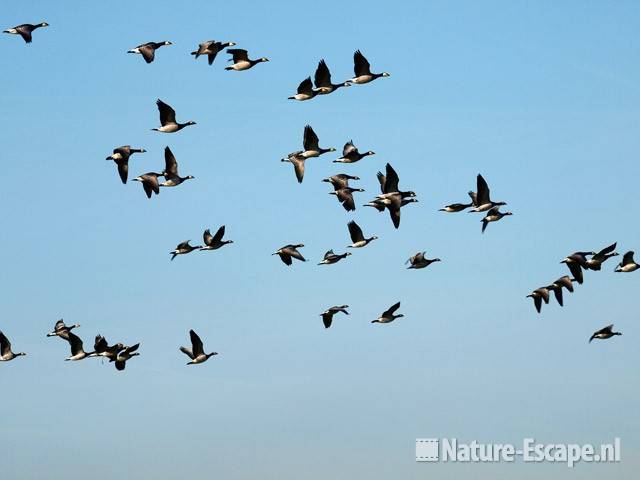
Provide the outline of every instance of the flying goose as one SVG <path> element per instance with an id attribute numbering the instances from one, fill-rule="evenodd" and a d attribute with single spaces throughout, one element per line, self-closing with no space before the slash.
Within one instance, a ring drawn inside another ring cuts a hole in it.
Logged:
<path id="1" fill-rule="evenodd" d="M 383 212 L 387 206 L 379 199 L 377 198 L 367 203 L 362 206 L 369 206 L 375 208 L 379 212 Z M 401 203 L 401 207 L 402 207 L 410 203 L 416 203 L 419 201 L 415 198 L 411 197 L 412 198 L 406 198 L 402 199 Z"/>
<path id="2" fill-rule="evenodd" d="M 431 264 L 435 262 L 441 262 L 440 258 L 428 259 L 424 256 L 426 252 L 418 252 L 407 260 L 404 264 L 410 264 L 408 269 L 421 269 L 427 267 Z"/>
<path id="3" fill-rule="evenodd" d="M 331 195 L 335 195 L 346 211 L 353 211 L 356 209 L 355 204 L 352 193 L 355 192 L 364 192 L 365 190 L 361 188 L 344 187 L 329 193 Z"/>
<path id="4" fill-rule="evenodd" d="M 304 101 L 309 100 L 315 97 L 319 92 L 315 91 L 312 84 L 311 77 L 308 77 L 302 81 L 297 88 L 297 92 L 294 96 L 289 96 L 288 99 L 300 101 Z M 230 67 L 226 68 L 230 70 Z"/>
<path id="5" fill-rule="evenodd" d="M 199 245 L 192 246 L 188 243 L 192 240 L 188 240 L 178 244 L 172 252 L 168 252 L 172 255 L 171 260 L 172 262 L 176 256 L 190 253 L 190 252 L 203 248 Z"/>
<path id="6" fill-rule="evenodd" d="M 326 310 L 320 315 L 322 318 L 324 325 L 327 330 L 331 326 L 333 317 L 336 313 L 341 312 L 349 316 L 349 312 L 346 309 L 350 306 L 346 305 L 336 306 L 331 307 Z"/>
<path id="7" fill-rule="evenodd" d="M 347 87 L 352 84 L 347 81 L 337 84 L 332 84 L 330 71 L 323 58 L 319 63 L 314 76 L 315 86 L 315 91 L 321 95 L 329 94 L 341 87 Z"/>
<path id="8" fill-rule="evenodd" d="M 563 276 L 550 285 L 544 287 L 549 291 L 553 291 L 557 302 L 561 306 L 563 306 L 563 296 L 562 289 L 565 288 L 571 292 L 575 291 L 572 284 L 572 279 L 568 276 Z"/>
<path id="9" fill-rule="evenodd" d="M 157 195 L 160 193 L 159 188 L 158 176 L 159 177 L 164 175 L 161 173 L 152 172 L 151 171 L 134 178 L 133 181 L 137 181 L 141 183 L 146 194 L 148 198 L 151 198 L 153 192 Z"/>
<path id="10" fill-rule="evenodd" d="M 189 365 L 198 364 L 206 362 L 211 356 L 217 355 L 218 352 L 204 353 L 203 343 L 199 336 L 198 336 L 194 330 L 189 331 L 192 347 L 191 349 L 181 346 L 179 349 L 192 360 L 186 364 Z"/>
<path id="11" fill-rule="evenodd" d="M 377 74 L 371 72 L 369 62 L 358 49 L 354 54 L 354 72 L 355 76 L 349 81 L 358 84 L 363 84 L 368 83 L 378 78 L 383 77 L 388 77 L 391 75 L 389 73 L 385 72 Z"/>
<path id="12" fill-rule="evenodd" d="M 138 343 L 132 346 L 127 346 L 119 350 L 114 358 L 110 358 L 110 362 L 115 362 L 115 368 L 119 371 L 123 371 L 125 368 L 127 360 L 140 354 L 137 351 L 141 343 Z"/>
<path id="13" fill-rule="evenodd" d="M 264 57 L 254 60 L 249 60 L 247 50 L 243 49 L 228 49 L 226 52 L 232 55 L 232 58 L 227 61 L 234 61 L 233 65 L 226 67 L 225 70 L 233 70 L 238 71 L 247 70 L 251 68 L 255 65 L 262 62 L 267 62 L 270 60 Z"/>
<path id="14" fill-rule="evenodd" d="M 387 310 L 382 313 L 379 317 L 370 323 L 389 323 L 393 321 L 398 318 L 404 317 L 404 315 L 402 314 L 395 315 L 394 313 L 397 311 L 400 306 L 400 302 L 398 302 L 392 306 Z"/>
<path id="15" fill-rule="evenodd" d="M 535 307 L 538 313 L 542 312 L 541 311 L 542 303 L 543 299 L 546 305 L 549 303 L 549 291 L 546 287 L 542 287 L 533 291 L 531 294 L 527 295 L 527 298 L 532 298 L 534 302 Z"/>
<path id="16" fill-rule="evenodd" d="M 403 193 L 399 192 L 395 192 L 393 193 L 385 194 L 385 198 L 378 198 L 371 203 L 375 203 L 383 205 L 389 212 L 393 224 L 396 229 L 400 227 L 401 213 L 401 207 L 409 203 L 417 202 L 418 200 L 412 197 L 407 198 L 403 198 Z"/>
<path id="17" fill-rule="evenodd" d="M 319 157 L 319 156 L 329 152 L 333 152 L 337 150 L 333 147 L 327 148 L 323 148 L 319 147 L 319 140 L 317 135 L 313 129 L 310 125 L 306 125 L 304 130 L 303 139 L 303 146 L 304 150 L 299 154 L 305 158 Z"/>
<path id="18" fill-rule="evenodd" d="M 127 51 L 127 53 L 141 54 L 147 64 L 153 63 L 155 56 L 155 50 L 163 46 L 173 45 L 171 41 L 164 41 L 162 42 L 149 42 L 138 46 L 132 49 Z"/>
<path id="19" fill-rule="evenodd" d="M 356 176 L 353 176 L 345 174 L 337 174 L 330 177 L 323 179 L 322 182 L 326 182 L 331 183 L 335 190 L 339 190 L 349 186 L 348 184 L 349 180 L 359 180 L 360 178 Z"/>
<path id="20" fill-rule="evenodd" d="M 365 238 L 361 228 L 355 221 L 350 221 L 348 224 L 349 233 L 352 240 L 352 244 L 347 246 L 347 248 L 361 248 L 367 245 L 372 241 L 378 239 L 377 235 L 369 238 Z"/>
<path id="21" fill-rule="evenodd" d="M 569 269 L 572 275 L 579 284 L 583 284 L 583 274 L 582 269 L 588 269 L 586 256 L 595 255 L 595 252 L 574 252 L 573 254 L 569 255 L 563 260 L 559 263 L 565 263 Z"/>
<path id="22" fill-rule="evenodd" d="M 65 361 L 78 361 L 91 356 L 95 356 L 95 352 L 85 352 L 83 348 L 83 343 L 81 339 L 76 335 L 69 331 L 66 339 L 70 345 L 71 351 L 71 356 L 65 358 Z"/>
<path id="23" fill-rule="evenodd" d="M 287 158 L 281 159 L 281 162 L 287 162 L 293 164 L 294 170 L 298 183 L 302 183 L 304 177 L 305 169 L 305 162 L 306 158 L 302 155 L 302 151 L 291 153 Z"/>
<path id="24" fill-rule="evenodd" d="M 468 195 L 470 198 L 472 202 L 472 206 L 475 207 L 479 206 L 478 205 L 477 197 L 477 193 L 473 191 L 468 191 Z"/>
<path id="25" fill-rule="evenodd" d="M 23 352 L 13 353 L 11 349 L 11 344 L 7 337 L 6 337 L 2 331 L 0 331 L 0 361 L 10 361 L 20 356 L 24 356 L 27 354 Z"/>
<path id="26" fill-rule="evenodd" d="M 477 176 L 477 192 L 476 196 L 475 205 L 469 212 L 482 212 L 487 211 L 495 207 L 506 205 L 506 202 L 494 202 L 490 200 L 490 190 L 485 180 L 479 173 Z M 473 200 L 473 192 L 468 192 Z"/>
<path id="27" fill-rule="evenodd" d="M 622 332 L 613 332 L 613 323 L 593 333 L 588 342 L 591 343 L 593 339 L 608 339 L 614 336 L 622 335 Z"/>
<path id="28" fill-rule="evenodd" d="M 168 146 L 164 150 L 165 162 L 165 168 L 162 174 L 166 180 L 158 185 L 161 187 L 173 187 L 181 184 L 186 180 L 190 179 L 194 179 L 195 177 L 191 175 L 184 177 L 180 177 L 178 170 L 178 165 L 175 157 Z"/>
<path id="29" fill-rule="evenodd" d="M 465 203 L 455 203 L 448 205 L 443 208 L 439 209 L 439 211 L 447 212 L 448 213 L 455 213 L 460 212 L 468 208 L 473 206 L 473 203 L 463 204 Z"/>
<path id="30" fill-rule="evenodd" d="M 601 265 L 608 259 L 615 256 L 619 255 L 615 250 L 617 243 L 616 242 L 601 250 L 593 255 L 590 259 L 586 260 L 586 268 L 597 271 L 601 270 Z"/>
<path id="31" fill-rule="evenodd" d="M 317 265 L 325 265 L 334 264 L 352 254 L 349 252 L 347 252 L 343 254 L 336 254 L 332 251 L 334 250 L 330 250 L 325 253 L 323 260 Z"/>
<path id="32" fill-rule="evenodd" d="M 228 47 L 237 45 L 233 42 L 226 42 L 224 43 L 211 40 L 199 44 L 198 50 L 191 52 L 191 55 L 194 55 L 196 60 L 200 55 L 208 55 L 208 64 L 212 65 L 218 53 Z"/>
<path id="33" fill-rule="evenodd" d="M 337 150 L 333 147 L 327 148 L 321 148 L 318 144 L 318 137 L 311 127 L 311 125 L 306 125 L 304 128 L 304 132 L 302 140 L 302 145 L 305 150 L 299 150 L 288 155 L 287 158 L 283 158 L 282 161 L 287 162 L 290 157 L 301 157 L 305 159 L 319 156 L 329 152 L 334 152 Z"/>
<path id="34" fill-rule="evenodd" d="M 385 174 L 379 171 L 377 173 L 377 178 L 380 184 L 381 194 L 376 198 L 383 199 L 391 195 L 391 194 L 400 193 L 402 198 L 415 197 L 415 193 L 411 191 L 399 191 L 399 178 L 397 173 L 388 162 L 385 167 Z"/>
<path id="35" fill-rule="evenodd" d="M 233 240 L 222 240 L 225 233 L 225 225 L 222 225 L 217 231 L 215 235 L 211 235 L 209 228 L 205 230 L 203 235 L 203 239 L 205 246 L 201 247 L 200 250 L 215 250 L 227 244 L 233 243 Z"/>
<path id="36" fill-rule="evenodd" d="M 304 244 L 292 244 L 283 246 L 271 255 L 278 255 L 282 261 L 284 263 L 288 266 L 292 266 L 292 258 L 294 258 L 304 262 L 306 259 L 299 253 L 297 249 L 304 247 Z"/>
<path id="37" fill-rule="evenodd" d="M 109 359 L 110 361 L 114 361 L 116 359 L 118 352 L 124 349 L 125 345 L 120 342 L 110 346 L 108 344 L 106 338 L 99 334 L 95 337 L 94 346 L 94 352 L 87 355 L 93 357 L 101 357 Z"/>
<path id="38" fill-rule="evenodd" d="M 501 220 L 504 216 L 508 216 L 513 215 L 512 212 L 506 211 L 508 212 L 500 212 L 498 207 L 492 207 L 487 213 L 485 217 L 481 220 L 482 224 L 482 233 L 484 233 L 489 223 Z"/>
<path id="39" fill-rule="evenodd" d="M 396 229 L 400 227 L 401 213 L 401 207 L 402 207 L 410 203 L 418 203 L 417 199 L 412 197 L 404 198 L 402 197 L 403 193 L 397 192 L 388 195 L 383 199 L 377 198 L 364 205 L 367 206 L 371 206 L 375 208 L 380 212 L 384 211 L 385 207 L 388 210 L 394 226 Z"/>
<path id="40" fill-rule="evenodd" d="M 622 260 L 614 270 L 616 272 L 632 272 L 640 268 L 640 264 L 636 263 L 634 260 L 634 251 L 627 251 L 624 255 Z"/>
<path id="41" fill-rule="evenodd" d="M 157 131 L 165 133 L 174 133 L 184 128 L 184 127 L 197 124 L 193 121 L 189 121 L 185 123 L 178 123 L 176 120 L 176 113 L 173 108 L 158 98 L 156 102 L 159 112 L 161 127 L 152 129 L 153 131 Z"/>
<path id="42" fill-rule="evenodd" d="M 38 24 L 23 24 L 3 31 L 3 33 L 14 34 L 20 35 L 26 43 L 32 43 L 32 33 L 35 29 L 49 26 L 49 24 L 45 22 L 42 22 Z"/>
<path id="43" fill-rule="evenodd" d="M 80 324 L 75 324 L 67 326 L 62 318 L 55 323 L 53 332 L 47 333 L 47 337 L 58 336 L 63 339 L 67 340 L 69 334 L 72 329 L 80 327 Z"/>
<path id="44" fill-rule="evenodd" d="M 133 148 L 129 145 L 125 145 L 114 149 L 112 154 L 107 157 L 106 156 L 106 160 L 112 160 L 116 163 L 118 170 L 119 175 L 123 184 L 126 184 L 128 176 L 128 163 L 130 156 L 134 153 L 143 153 L 147 151 L 143 148 Z"/>
<path id="45" fill-rule="evenodd" d="M 357 162 L 363 158 L 367 156 L 374 155 L 376 152 L 369 151 L 362 153 L 359 152 L 358 148 L 354 145 L 352 139 L 344 145 L 343 150 L 342 157 L 332 161 L 335 163 L 353 163 Z"/>

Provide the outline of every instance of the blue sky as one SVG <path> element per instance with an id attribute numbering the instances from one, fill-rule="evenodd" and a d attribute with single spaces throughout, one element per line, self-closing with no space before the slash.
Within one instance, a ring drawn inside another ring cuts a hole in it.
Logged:
<path id="1" fill-rule="evenodd" d="M 1 36 L 3 164 L 1 245 L 3 308 L 0 327 L 27 356 L 0 367 L 4 414 L 0 419 L 3 474 L 15 479 L 67 478 L 70 468 L 99 480 L 113 477 L 170 479 L 195 474 L 231 479 L 541 478 L 564 479 L 629 478 L 640 466 L 637 359 L 637 292 L 640 274 L 614 275 L 615 258 L 565 298 L 564 309 L 552 303 L 538 316 L 526 294 L 566 273 L 559 261 L 574 250 L 597 250 L 618 240 L 618 251 L 640 250 L 637 192 L 639 174 L 637 120 L 640 93 L 637 34 L 640 6 L 635 2 L 400 2 L 345 2 L 311 10 L 297 2 L 188 2 L 6 2 L 1 27 L 46 20 L 52 26 L 35 32 L 31 46 L 14 36 Z M 415 464 L 414 438 L 434 436 L 503 443 L 529 437 L 550 442 L 605 442 L 621 436 L 624 462 L 616 465 L 450 465 Z M 393 230 L 389 217 L 364 208 L 346 214 L 321 179 L 338 171 L 360 176 L 358 206 L 377 193 L 375 173 L 389 161 L 399 173 L 402 187 L 418 192 L 420 203 L 404 208 L 400 230 Z M 58 318 L 83 325 L 77 332 L 89 345 L 97 332 L 111 340 L 143 344 L 123 375 L 93 359 L 69 364 L 67 344 L 44 336 Z M 172 148 L 183 173 L 197 178 L 148 201 L 137 183 L 121 184 L 114 165 L 103 158 L 124 143 L 149 150 L 131 159 L 130 176 L 163 168 L 163 147 Z M 324 57 L 336 81 L 352 77 L 352 53 L 361 48 L 375 71 L 390 71 L 391 77 L 302 103 L 285 100 Z M 303 126 L 311 123 L 324 146 L 340 148 L 348 140 L 377 153 L 355 165 L 335 166 L 332 154 L 308 161 L 304 184 L 297 185 L 291 166 L 278 159 L 301 146 Z M 444 204 L 465 201 L 478 173 L 485 175 L 495 199 L 507 201 L 514 214 L 480 233 L 480 215 L 437 213 Z M 210 66 L 188 54 L 206 39 L 234 41 L 253 56 L 272 60 L 245 72 L 225 72 L 226 54 Z M 196 252 L 170 262 L 168 252 L 185 238 L 200 242 L 202 231 L 224 224 L 234 244 L 214 252 Z M 380 239 L 335 266 L 315 266 L 327 249 L 344 252 L 351 218 Z M 203 366 L 189 367 L 177 347 L 187 344 L 190 327 L 201 333 L 206 349 L 221 353 Z M 199 123 L 174 135 L 158 134 L 157 97 L 176 107 L 179 120 Z M 302 242 L 308 262 L 288 268 L 270 254 L 283 244 Z M 126 51 L 142 42 L 170 40 L 150 65 Z M 422 271 L 405 271 L 404 260 L 420 250 L 444 260 Z M 405 317 L 389 325 L 371 325 L 369 321 L 400 299 Z M 325 332 L 319 315 L 327 306 L 345 304 L 352 307 Z M 624 336 L 587 345 L 591 333 L 612 322 Z"/>

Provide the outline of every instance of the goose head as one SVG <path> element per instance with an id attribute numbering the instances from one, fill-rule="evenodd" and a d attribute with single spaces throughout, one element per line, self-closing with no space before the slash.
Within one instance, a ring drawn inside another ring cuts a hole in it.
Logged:
<path id="1" fill-rule="evenodd" d="M 168 45 L 166 46 L 171 45 L 173 44 L 173 43 L 169 41 L 165 41 L 164 43 L 163 41 L 163 45 Z"/>
<path id="2" fill-rule="evenodd" d="M 42 22 L 38 25 L 41 27 L 46 27 L 50 25 L 46 22 Z"/>
<path id="3" fill-rule="evenodd" d="M 380 75 L 383 77 L 389 77 L 390 75 L 390 73 L 386 72 L 384 72 Z"/>
<path id="4" fill-rule="evenodd" d="M 265 57 L 262 57 L 257 61 L 262 62 L 268 62 L 269 60 L 269 59 Z"/>

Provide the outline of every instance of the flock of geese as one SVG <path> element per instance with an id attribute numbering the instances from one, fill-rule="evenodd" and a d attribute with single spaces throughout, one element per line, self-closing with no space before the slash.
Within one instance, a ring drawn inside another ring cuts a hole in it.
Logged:
<path id="1" fill-rule="evenodd" d="M 64 359 L 68 361 L 77 361 L 92 357 L 107 359 L 110 363 L 114 363 L 115 368 L 120 371 L 124 370 L 128 360 L 139 355 L 138 350 L 140 343 L 129 346 L 120 342 L 109 345 L 105 337 L 99 334 L 95 338 L 93 351 L 86 352 L 81 338 L 70 331 L 81 326 L 78 324 L 68 325 L 61 319 L 55 323 L 53 331 L 47 334 L 47 337 L 58 337 L 68 342 L 70 349 L 70 356 Z M 182 346 L 178 348 L 192 360 L 187 365 L 204 363 L 208 358 L 218 354 L 214 352 L 205 354 L 201 339 L 194 331 L 190 330 L 191 349 Z M 0 361 L 9 361 L 27 354 L 23 352 L 13 353 L 11 344 L 7 337 L 0 330 Z"/>
<path id="2" fill-rule="evenodd" d="M 583 284 L 584 280 L 583 271 L 589 270 L 600 271 L 604 262 L 608 259 L 619 255 L 615 250 L 617 246 L 617 242 L 597 251 L 580 251 L 572 253 L 560 262 L 566 264 L 572 276 L 564 275 L 549 285 L 536 288 L 526 298 L 532 298 L 537 312 L 541 312 L 543 302 L 548 305 L 550 297 L 552 291 L 558 304 L 563 307 L 563 289 L 574 293 L 573 283 Z M 624 254 L 622 261 L 615 267 L 614 272 L 621 273 L 629 273 L 639 269 L 640 265 L 634 261 L 634 251 L 629 251 Z M 594 339 L 609 339 L 622 333 L 613 331 L 613 323 L 595 332 L 589 339 L 589 343 Z"/>
<path id="3" fill-rule="evenodd" d="M 597 252 L 576 252 L 568 256 L 561 262 L 566 264 L 572 276 L 565 275 L 550 284 L 533 290 L 527 297 L 532 298 L 537 311 L 541 313 L 542 303 L 549 304 L 549 293 L 553 292 L 558 303 L 563 306 L 563 289 L 574 292 L 573 282 L 583 284 L 583 270 L 599 270 L 606 260 L 617 255 L 615 243 Z M 391 76 L 388 72 L 372 73 L 370 63 L 358 49 L 353 55 L 354 77 L 337 84 L 332 83 L 331 73 L 324 59 L 320 60 L 316 69 L 313 83 L 310 75 L 299 84 L 296 94 L 287 98 L 299 101 L 311 100 L 317 96 L 330 94 L 343 87 L 366 84 L 379 78 Z M 139 354 L 140 342 L 130 346 L 120 342 L 110 345 L 102 335 L 96 335 L 92 352 L 85 352 L 82 339 L 71 331 L 80 325 L 66 325 L 62 319 L 47 336 L 56 336 L 68 342 L 71 355 L 64 360 L 77 361 L 91 357 L 107 359 L 117 370 L 124 371 L 127 361 Z M 387 162 L 384 173 L 376 172 L 381 192 L 363 206 L 374 207 L 379 212 L 388 211 L 394 228 L 399 228 L 402 207 L 418 202 L 416 192 L 409 190 L 400 190 L 397 171 Z M 476 190 L 468 192 L 470 202 L 449 204 L 439 210 L 448 213 L 486 213 L 481 220 L 483 234 L 489 224 L 499 221 L 513 212 L 499 210 L 507 202 L 491 200 L 489 187 L 482 175 L 478 174 L 476 180 Z M 138 175 L 133 180 L 139 182 L 148 198 L 160 194 L 160 187 L 176 187 L 196 177 L 191 175 L 181 176 L 175 155 L 167 145 L 164 151 L 165 165 L 161 172 L 152 171 Z M 246 49 L 232 48 L 236 43 L 210 40 L 199 44 L 197 50 L 190 52 L 196 59 L 206 55 L 210 66 L 225 48 L 233 63 L 224 70 L 244 71 L 269 60 L 265 56 L 251 60 Z M 302 149 L 290 153 L 280 161 L 292 164 L 297 181 L 300 185 L 304 180 L 306 160 L 336 151 L 334 147 L 323 148 L 319 146 L 319 138 L 311 126 L 304 127 Z M 350 187 L 350 182 L 359 181 L 359 177 L 343 173 L 338 173 L 322 180 L 334 187 L 331 193 L 348 213 L 356 210 L 354 194 L 365 189 Z M 223 239 L 226 230 L 224 224 L 212 235 L 208 228 L 203 235 L 203 245 L 191 245 L 190 240 L 182 242 L 170 253 L 171 259 L 198 250 L 216 250 L 234 241 Z M 177 122 L 175 110 L 161 99 L 156 100 L 161 125 L 151 130 L 163 133 L 176 133 L 189 126 L 196 125 L 195 121 Z M 146 152 L 145 148 L 136 148 L 126 145 L 115 148 L 106 159 L 115 163 L 122 183 L 126 184 L 128 180 L 129 160 L 133 154 Z M 191 348 L 179 348 L 190 360 L 187 365 L 202 364 L 217 352 L 205 353 L 201 338 L 190 329 Z M 338 164 L 352 164 L 376 154 L 370 150 L 361 152 L 350 139 L 344 145 L 341 156 L 332 161 Z M 375 235 L 367 237 L 356 221 L 351 219 L 347 224 L 351 242 L 346 248 L 359 249 L 378 239 Z M 286 266 L 291 266 L 294 259 L 303 262 L 307 261 L 299 251 L 305 244 L 297 243 L 283 246 L 274 252 Z M 173 44 L 169 41 L 143 43 L 127 52 L 141 55 L 146 63 L 152 63 L 159 48 Z M 31 43 L 33 30 L 50 25 L 43 22 L 38 24 L 23 24 L 3 31 L 4 33 L 20 35 L 26 43 Z M 438 258 L 428 259 L 425 252 L 419 252 L 407 259 L 408 269 L 422 269 L 442 260 Z M 14 353 L 8 338 L 0 331 L 0 361 L 10 361 L 26 353 Z M 320 314 L 326 329 L 330 327 L 337 312 L 349 315 L 348 305 L 332 306 Z M 389 323 L 404 316 L 396 313 L 401 305 L 397 302 L 382 313 L 372 323 Z M 629 250 L 614 271 L 627 273 L 640 269 Z M 332 265 L 347 258 L 352 252 L 336 253 L 331 248 L 317 265 Z M 622 334 L 613 330 L 613 324 L 594 332 L 589 340 L 610 338 Z"/>

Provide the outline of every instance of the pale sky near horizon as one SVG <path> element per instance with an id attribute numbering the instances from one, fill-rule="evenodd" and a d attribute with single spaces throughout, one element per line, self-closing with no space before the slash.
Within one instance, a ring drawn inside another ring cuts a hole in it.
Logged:
<path id="1" fill-rule="evenodd" d="M 640 467 L 637 295 L 640 273 L 612 273 L 620 257 L 607 261 L 600 272 L 588 272 L 561 309 L 552 298 L 538 316 L 527 293 L 569 272 L 558 262 L 575 250 L 598 250 L 617 240 L 619 253 L 640 249 L 638 212 L 640 68 L 637 30 L 640 7 L 636 2 L 419 2 L 342 2 L 317 6 L 295 2 L 50 2 L 29 0 L 4 4 L 1 29 L 46 20 L 51 26 L 35 31 L 30 46 L 14 35 L 0 35 L 2 130 L 1 329 L 26 356 L 0 366 L 0 472 L 10 479 L 67 479 L 70 475 L 164 480 L 188 476 L 230 479 L 563 479 L 630 479 Z M 540 464 L 416 464 L 413 444 L 418 437 L 444 437 L 502 443 L 533 437 L 543 442 L 604 443 L 622 438 L 622 463 L 575 466 Z M 67 343 L 44 336 L 60 318 L 83 325 L 76 330 L 89 348 L 98 332 L 112 342 L 141 343 L 140 356 L 129 361 L 125 373 L 95 359 L 66 363 Z M 129 177 L 163 168 L 163 148 L 170 145 L 183 173 L 197 178 L 148 200 L 137 182 L 121 184 L 114 165 L 104 160 L 114 147 L 126 144 L 148 150 L 131 158 Z M 354 50 L 365 53 L 375 72 L 390 71 L 391 76 L 302 103 L 286 100 L 324 57 L 336 81 L 352 77 Z M 335 165 L 333 153 L 308 161 L 304 182 L 297 185 L 292 167 L 279 159 L 301 147 L 303 127 L 311 123 L 323 146 L 341 147 L 348 140 L 377 154 L 352 165 Z M 419 203 L 403 208 L 401 228 L 395 231 L 388 216 L 360 206 L 379 192 L 375 173 L 388 162 L 398 171 L 401 187 L 418 193 Z M 515 214 L 481 231 L 480 214 L 437 212 L 445 204 L 465 201 L 478 173 L 487 179 L 494 200 L 504 200 Z M 213 66 L 188 54 L 207 39 L 233 41 L 254 56 L 271 59 L 245 72 L 224 72 L 228 55 L 220 53 Z M 202 230 L 223 225 L 235 243 L 213 252 L 195 252 L 171 261 L 168 253 L 183 239 L 201 243 Z M 326 250 L 345 251 L 351 218 L 378 240 L 334 266 L 316 266 Z M 356 212 L 345 213 L 321 178 L 340 172 L 359 176 Z M 179 121 L 195 120 L 198 124 L 170 136 L 149 130 L 158 126 L 157 97 L 175 107 Z M 177 347 L 187 344 L 190 327 L 200 333 L 206 349 L 220 353 L 203 365 L 189 368 Z M 308 262 L 287 267 L 270 254 L 284 244 L 300 242 Z M 165 40 L 175 44 L 159 49 L 152 65 L 125 51 L 144 42 Z M 420 271 L 406 270 L 405 259 L 420 250 L 443 261 Z M 327 306 L 349 304 L 351 316 L 338 316 L 326 331 L 319 315 Z M 405 317 L 385 326 L 369 323 L 397 300 Z M 592 332 L 613 322 L 623 336 L 587 344 Z"/>

